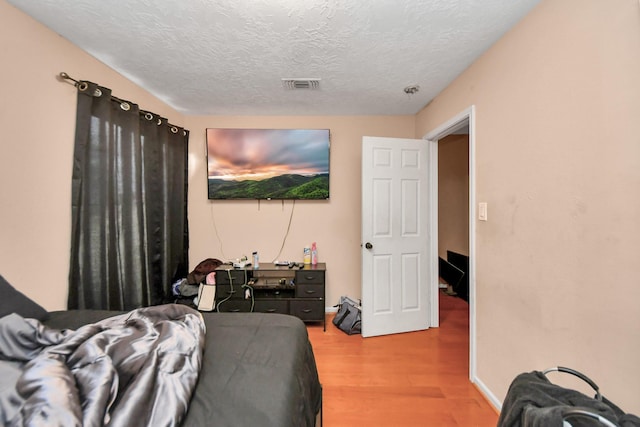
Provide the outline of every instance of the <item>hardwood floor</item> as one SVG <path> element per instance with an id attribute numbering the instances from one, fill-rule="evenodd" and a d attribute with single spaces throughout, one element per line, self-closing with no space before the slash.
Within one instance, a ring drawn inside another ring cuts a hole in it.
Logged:
<path id="1" fill-rule="evenodd" d="M 323 404 L 324 427 L 359 426 L 375 427 L 380 426 L 389 427 L 434 426 L 495 427 L 498 419 L 497 411 L 484 398 L 468 378 L 469 339 L 468 304 L 461 299 L 440 293 L 440 327 L 423 331 L 362 339 L 360 335 L 349 336 L 338 330 L 331 322 L 331 314 L 327 320 L 327 329 L 324 333 L 321 325 L 308 325 L 308 331 L 313 347 L 323 388 Z"/>

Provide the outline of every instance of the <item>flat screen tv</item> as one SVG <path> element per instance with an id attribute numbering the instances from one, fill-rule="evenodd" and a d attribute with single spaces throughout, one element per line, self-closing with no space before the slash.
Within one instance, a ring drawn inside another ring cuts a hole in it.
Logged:
<path id="1" fill-rule="evenodd" d="M 329 168 L 330 134 L 329 129 L 248 129 L 206 128 L 206 137 L 208 174 L 208 198 L 220 200 L 227 199 L 288 199 L 325 200 L 329 198 Z"/>

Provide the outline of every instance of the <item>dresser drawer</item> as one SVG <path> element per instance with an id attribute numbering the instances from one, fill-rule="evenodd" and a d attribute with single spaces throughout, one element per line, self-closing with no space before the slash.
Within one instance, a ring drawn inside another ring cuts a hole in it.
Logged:
<path id="1" fill-rule="evenodd" d="M 217 301 L 217 311 L 222 312 L 251 312 L 251 300 L 237 299 L 230 299 L 225 301 Z"/>
<path id="2" fill-rule="evenodd" d="M 237 285 L 223 284 L 221 285 L 216 285 L 216 301 L 219 301 L 230 298 L 236 299 L 237 298 L 239 299 L 244 298 L 243 289 L 240 284 Z"/>
<path id="3" fill-rule="evenodd" d="M 300 270 L 296 272 L 295 279 L 295 283 L 299 285 L 300 284 L 324 284 L 325 278 L 325 270 Z"/>
<path id="4" fill-rule="evenodd" d="M 264 313 L 272 313 L 289 314 L 289 301 L 280 299 L 255 299 L 254 311 Z"/>
<path id="5" fill-rule="evenodd" d="M 324 284 L 303 284 L 301 285 L 296 285 L 296 290 L 295 294 L 296 298 L 324 298 Z"/>
<path id="6" fill-rule="evenodd" d="M 216 269 L 216 284 L 225 284 L 242 285 L 246 283 L 251 278 L 251 274 L 249 271 L 242 269 L 232 269 L 228 270 L 222 269 Z"/>
<path id="7" fill-rule="evenodd" d="M 305 300 L 301 299 L 299 300 L 294 300 L 290 301 L 291 307 L 291 314 L 297 317 L 304 321 L 324 321 L 324 300 Z"/>

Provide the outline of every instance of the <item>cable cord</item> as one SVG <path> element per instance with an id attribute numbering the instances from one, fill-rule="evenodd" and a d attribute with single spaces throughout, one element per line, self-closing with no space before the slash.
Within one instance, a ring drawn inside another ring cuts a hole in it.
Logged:
<path id="1" fill-rule="evenodd" d="M 273 263 L 278 260 L 285 246 L 290 230 L 293 216 L 295 208 L 296 201 L 294 198 L 292 201 L 292 206 L 288 222 L 286 231 L 280 248 L 276 256 L 271 262 Z M 229 259 L 224 253 L 222 240 L 219 234 L 213 210 L 213 203 L 210 207 L 210 212 L 211 220 L 215 235 L 218 240 L 219 244 L 220 252 L 222 259 Z"/>
<path id="2" fill-rule="evenodd" d="M 233 278 L 231 273 L 232 269 L 226 269 L 229 280 L 230 288 L 229 295 L 216 304 L 216 312 L 220 312 L 219 308 L 221 304 L 227 301 L 233 296 L 234 290 Z M 255 303 L 253 289 L 248 283 L 248 274 L 246 269 L 243 269 L 244 273 L 244 282 L 241 286 L 242 290 L 243 289 L 249 288 L 251 297 L 251 307 L 250 312 L 253 312 Z"/>
<path id="3" fill-rule="evenodd" d="M 229 300 L 232 296 L 234 292 L 233 281 L 232 275 L 231 273 L 231 269 L 226 269 L 228 275 L 230 287 L 229 295 L 225 298 L 220 301 L 216 304 L 216 312 L 220 312 L 219 308 L 221 304 Z"/>
<path id="4" fill-rule="evenodd" d="M 255 301 L 254 296 L 254 290 L 252 286 L 248 284 L 246 284 L 241 287 L 244 289 L 249 289 L 251 298 L 251 307 L 250 312 L 254 312 Z"/>
<path id="5" fill-rule="evenodd" d="M 254 312 L 254 303 L 255 305 L 254 297 L 253 288 L 250 284 L 249 286 L 248 274 L 247 269 L 244 269 L 244 284 L 242 285 L 242 289 L 247 289 L 247 287 L 250 291 L 251 301 L 251 307 L 250 312 Z"/>
<path id="6" fill-rule="evenodd" d="M 220 238 L 216 223 L 215 218 L 213 211 L 213 203 L 211 203 L 210 210 L 210 214 L 212 223 L 216 238 L 218 239 L 220 249 L 220 253 L 222 257 L 222 259 L 226 260 L 228 259 L 224 254 L 222 242 L 221 238 Z"/>
<path id="7" fill-rule="evenodd" d="M 295 205 L 295 198 L 294 200 L 293 198 L 291 211 L 285 235 L 283 239 L 282 244 L 278 253 L 274 259 L 273 258 L 272 263 L 279 259 L 285 245 L 287 238 L 289 234 L 293 216 Z"/>

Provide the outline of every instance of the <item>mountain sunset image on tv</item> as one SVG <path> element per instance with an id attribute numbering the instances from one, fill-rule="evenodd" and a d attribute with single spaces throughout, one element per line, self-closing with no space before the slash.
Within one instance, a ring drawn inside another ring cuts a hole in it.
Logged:
<path id="1" fill-rule="evenodd" d="M 242 129 L 206 128 L 206 134 L 208 177 L 208 199 L 294 199 L 321 200 L 329 198 L 329 168 L 330 134 L 329 129 Z"/>

